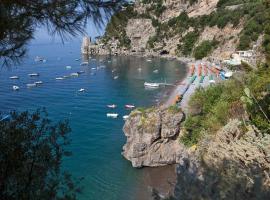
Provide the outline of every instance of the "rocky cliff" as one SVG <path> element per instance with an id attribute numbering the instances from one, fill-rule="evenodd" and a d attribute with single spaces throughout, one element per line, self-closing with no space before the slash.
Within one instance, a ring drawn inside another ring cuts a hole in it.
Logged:
<path id="1" fill-rule="evenodd" d="M 139 167 L 148 166 L 153 167 L 179 163 L 185 149 L 183 145 L 179 143 L 178 137 L 179 137 L 181 123 L 184 119 L 184 115 L 181 111 L 177 111 L 170 109 L 165 109 L 155 108 L 157 109 L 137 110 L 132 112 L 129 118 L 126 122 L 124 126 L 123 130 L 127 139 L 127 141 L 123 149 L 122 155 L 127 159 L 131 161 L 133 167 Z"/>
<path id="2" fill-rule="evenodd" d="M 213 136 L 206 138 L 198 144 L 197 150 L 189 155 L 186 159 L 182 159 L 177 171 L 178 171 L 178 183 L 175 189 L 175 199 L 269 199 L 270 193 L 270 135 L 266 134 L 263 134 L 254 127 L 250 127 L 249 130 L 245 130 L 242 123 L 238 120 L 232 120 Z"/>
<path id="3" fill-rule="evenodd" d="M 246 20 L 244 17 L 247 8 L 242 5 L 242 1 L 229 1 L 227 4 L 225 1 L 213 0 L 160 0 L 156 1 L 152 0 L 137 0 L 134 5 L 129 6 L 118 13 L 112 19 L 108 25 L 102 45 L 106 44 L 107 53 L 118 54 L 139 54 L 148 56 L 151 55 L 157 56 L 167 54 L 170 56 L 185 57 L 191 57 L 202 58 L 206 56 L 216 60 L 228 59 L 233 52 L 237 49 L 246 49 L 257 43 L 258 35 L 250 39 L 244 38 L 240 42 L 239 38 L 243 35 L 243 29 L 246 28 Z M 199 50 L 204 51 L 203 55 L 194 54 Z M 211 44 L 212 48 L 206 48 L 207 44 Z M 240 43 L 247 43 L 245 47 Z"/>

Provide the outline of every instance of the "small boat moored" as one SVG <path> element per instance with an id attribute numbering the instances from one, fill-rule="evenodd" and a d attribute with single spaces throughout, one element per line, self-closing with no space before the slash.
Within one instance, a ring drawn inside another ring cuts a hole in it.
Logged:
<path id="1" fill-rule="evenodd" d="M 120 77 L 118 76 L 114 76 L 114 80 L 118 79 Z"/>
<path id="2" fill-rule="evenodd" d="M 82 88 L 77 91 L 79 92 L 85 92 L 85 90 L 86 89 Z"/>
<path id="3" fill-rule="evenodd" d="M 66 66 L 67 71 L 68 70 L 72 69 L 72 67 L 70 66 Z"/>
<path id="4" fill-rule="evenodd" d="M 40 85 L 44 83 L 42 81 L 38 81 L 34 83 L 37 85 Z"/>
<path id="5" fill-rule="evenodd" d="M 117 118 L 119 114 L 115 113 L 107 113 L 107 117 L 113 118 Z"/>
<path id="6" fill-rule="evenodd" d="M 126 107 L 124 108 L 130 109 L 134 109 L 135 107 L 135 105 L 128 104 L 124 106 Z"/>
<path id="7" fill-rule="evenodd" d="M 79 65 L 84 66 L 90 64 L 87 62 L 83 62 Z"/>
<path id="8" fill-rule="evenodd" d="M 13 87 L 12 87 L 14 91 L 18 91 L 20 89 L 19 86 L 14 85 Z"/>
<path id="9" fill-rule="evenodd" d="M 157 83 L 151 83 L 145 82 L 144 85 L 146 88 L 158 88 L 159 86 L 159 84 Z"/>
<path id="10" fill-rule="evenodd" d="M 123 121 L 124 119 L 125 121 L 130 117 L 128 115 L 124 115 L 123 117 Z"/>
<path id="11" fill-rule="evenodd" d="M 106 106 L 109 108 L 113 108 L 113 109 L 117 107 L 117 105 L 113 104 L 109 105 Z"/>
<path id="12" fill-rule="evenodd" d="M 32 77 L 36 77 L 39 76 L 39 73 L 30 73 L 32 74 L 28 74 L 28 76 Z"/>
<path id="13" fill-rule="evenodd" d="M 54 79 L 58 80 L 64 80 L 64 78 L 62 77 L 58 77 Z"/>
<path id="14" fill-rule="evenodd" d="M 17 76 L 12 76 L 8 78 L 12 79 L 19 79 L 19 77 Z"/>
<path id="15" fill-rule="evenodd" d="M 160 71 L 156 69 L 156 70 L 153 71 L 153 73 L 158 73 Z"/>
<path id="16" fill-rule="evenodd" d="M 80 75 L 77 73 L 71 73 L 70 76 L 74 77 L 78 77 Z"/>
<path id="17" fill-rule="evenodd" d="M 29 88 L 35 87 L 38 86 L 34 83 L 29 83 L 31 84 L 27 84 L 25 85 Z"/>

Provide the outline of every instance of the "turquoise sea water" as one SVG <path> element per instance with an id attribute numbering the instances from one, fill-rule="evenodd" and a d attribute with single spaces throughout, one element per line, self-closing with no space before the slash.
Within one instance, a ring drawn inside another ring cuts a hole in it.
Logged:
<path id="1" fill-rule="evenodd" d="M 64 161 L 64 168 L 68 169 L 75 177 L 83 177 L 81 184 L 83 192 L 79 199 L 86 200 L 97 200 L 101 199 L 116 200 L 124 200 L 143 199 L 144 193 L 148 192 L 148 182 L 144 179 L 151 175 L 151 169 L 141 170 L 132 168 L 130 163 L 121 156 L 122 147 L 125 142 L 125 138 L 122 129 L 124 123 L 122 116 L 131 112 L 124 108 L 124 104 L 133 104 L 137 106 L 148 106 L 156 104 L 157 100 L 163 97 L 166 89 L 146 90 L 143 85 L 145 81 L 165 82 L 172 83 L 185 77 L 186 70 L 182 63 L 175 61 L 168 61 L 160 59 L 154 59 L 148 63 L 145 58 L 125 57 L 97 58 L 90 60 L 89 66 L 80 66 L 80 61 L 74 61 L 80 57 L 80 43 L 66 45 L 58 44 L 31 45 L 28 56 L 21 65 L 7 69 L 3 67 L 0 74 L 0 112 L 7 112 L 15 109 L 20 111 L 31 110 L 42 107 L 46 107 L 50 118 L 54 120 L 69 119 L 72 132 L 70 136 L 73 141 L 69 147 L 74 154 Z M 86 71 L 77 78 L 70 78 L 58 81 L 54 78 L 82 70 Z M 26 87 L 26 83 L 32 83 L 36 81 L 43 81 L 43 85 L 30 89 Z M 121 116 L 117 119 L 110 119 L 106 117 L 106 112 L 117 112 Z M 48 60 L 44 63 L 34 62 L 35 56 L 43 56 Z M 106 104 L 117 104 L 118 108 L 112 111 L 107 108 Z M 39 77 L 31 78 L 26 74 L 31 73 L 40 73 Z M 11 90 L 13 85 L 19 85 L 20 91 Z M 8 78 L 15 75 L 19 76 L 20 80 L 12 80 Z M 106 67 L 98 70 L 91 69 L 102 65 Z M 77 92 L 81 87 L 87 91 L 83 93 Z M 65 69 L 67 65 L 72 66 L 70 70 Z M 158 68 L 159 73 L 152 73 Z M 120 76 L 115 80 L 113 76 Z"/>

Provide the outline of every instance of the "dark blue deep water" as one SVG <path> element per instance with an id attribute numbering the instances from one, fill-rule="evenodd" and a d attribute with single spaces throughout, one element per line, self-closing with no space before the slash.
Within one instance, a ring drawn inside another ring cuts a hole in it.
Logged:
<path id="1" fill-rule="evenodd" d="M 83 192 L 79 199 L 86 200 L 122 200 L 144 199 L 151 181 L 145 181 L 151 174 L 151 169 L 140 170 L 132 168 L 130 163 L 121 157 L 121 152 L 125 139 L 122 129 L 124 123 L 122 116 L 129 113 L 124 107 L 125 104 L 133 104 L 137 106 L 149 106 L 155 104 L 157 100 L 163 98 L 166 88 L 155 90 L 145 90 L 143 85 L 145 81 L 167 82 L 172 83 L 183 78 L 186 72 L 185 66 L 176 61 L 170 61 L 159 59 L 154 59 L 148 63 L 145 58 L 125 57 L 98 58 L 90 60 L 89 66 L 80 66 L 80 61 L 74 60 L 80 57 L 80 43 L 73 44 L 48 44 L 30 45 L 28 56 L 21 65 L 8 68 L 2 68 L 0 75 L 0 111 L 4 113 L 15 109 L 19 111 L 28 110 L 32 111 L 41 107 L 46 107 L 50 118 L 56 121 L 63 119 L 69 119 L 72 132 L 70 136 L 73 141 L 69 147 L 74 154 L 64 161 L 64 168 L 68 169 L 75 177 L 84 177 L 81 183 Z M 114 103 L 119 106 L 113 111 L 120 114 L 119 119 L 108 119 L 105 114 L 110 111 L 105 105 Z M 84 69 L 85 73 L 76 78 L 70 78 L 58 81 L 54 78 L 76 72 Z M 26 83 L 32 83 L 36 81 L 43 81 L 43 85 L 30 89 L 26 87 Z M 38 63 L 33 60 L 37 56 L 43 56 L 48 60 L 44 63 Z M 40 73 L 39 78 L 29 78 L 28 73 Z M 20 91 L 11 90 L 13 85 L 19 85 Z M 12 80 L 8 78 L 15 75 L 19 76 L 20 80 Z M 97 70 L 91 69 L 102 65 L 107 67 Z M 83 93 L 77 92 L 81 87 L 87 91 Z M 70 70 L 65 69 L 67 65 L 72 66 Z M 158 68 L 159 73 L 152 73 Z M 113 76 L 120 76 L 115 81 Z M 142 69 L 140 73 L 138 67 Z"/>

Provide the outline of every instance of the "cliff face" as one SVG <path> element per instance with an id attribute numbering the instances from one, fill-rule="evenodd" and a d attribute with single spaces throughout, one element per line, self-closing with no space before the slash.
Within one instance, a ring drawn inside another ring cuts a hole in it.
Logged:
<path id="1" fill-rule="evenodd" d="M 126 19 L 126 23 L 120 21 L 124 17 L 119 17 L 120 23 L 115 17 L 108 25 L 120 30 L 109 31 L 113 28 L 108 28 L 105 35 L 108 52 L 114 54 L 139 54 L 148 56 L 152 55 L 156 56 L 161 55 L 168 54 L 172 56 L 184 57 L 193 56 L 194 49 L 205 41 L 216 41 L 217 45 L 212 49 L 217 51 L 209 51 L 208 56 L 220 60 L 229 58 L 231 54 L 235 51 L 239 41 L 238 39 L 243 27 L 243 23 L 239 22 L 239 18 L 231 20 L 226 20 L 228 13 L 231 15 L 236 15 L 233 11 L 223 8 L 222 11 L 217 12 L 217 5 L 220 0 L 199 0 L 195 1 L 183 0 L 163 0 L 155 1 L 149 0 L 147 4 L 143 1 L 136 1 L 134 5 L 130 7 L 128 11 L 125 10 L 120 12 L 120 15 L 127 16 L 127 11 L 130 15 L 130 9 L 134 13 Z M 190 39 L 189 35 L 185 37 L 189 31 L 193 33 L 194 37 Z M 125 43 L 119 40 L 125 37 Z M 217 20 L 214 22 L 210 22 L 212 18 Z M 121 30 L 117 23 L 122 24 Z M 185 51 L 186 46 L 191 50 Z M 209 20 L 204 20 L 204 18 L 209 18 Z"/>
<path id="2" fill-rule="evenodd" d="M 175 189 L 175 199 L 269 199 L 270 191 L 270 137 L 268 134 L 264 135 L 254 128 L 250 127 L 250 130 L 244 130 L 240 120 L 232 120 L 211 138 L 206 138 L 199 144 L 196 152 L 189 155 L 188 159 L 183 159 L 178 168 L 178 182 Z"/>
<path id="3" fill-rule="evenodd" d="M 179 143 L 178 138 L 180 131 L 180 125 L 184 118 L 183 113 L 179 111 L 175 112 L 168 109 L 164 110 L 158 109 L 149 109 L 144 111 L 133 111 L 128 119 L 125 124 L 123 129 L 126 137 L 127 137 L 127 141 L 123 149 L 122 155 L 127 159 L 131 161 L 133 167 L 152 166 L 150 167 L 161 166 L 171 164 L 179 163 L 185 149 L 184 146 Z"/>

